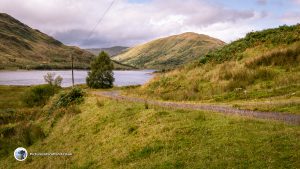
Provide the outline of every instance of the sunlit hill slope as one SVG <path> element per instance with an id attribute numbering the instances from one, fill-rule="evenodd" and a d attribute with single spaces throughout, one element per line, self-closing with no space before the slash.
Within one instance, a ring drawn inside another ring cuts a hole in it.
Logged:
<path id="1" fill-rule="evenodd" d="M 199 57 L 206 54 L 210 51 L 217 49 L 224 45 L 223 41 L 207 36 L 189 32 L 182 34 L 159 39 L 131 48 L 124 52 L 119 55 L 115 56 L 113 59 L 121 62 L 142 68 L 167 69 L 173 68 L 195 60 Z"/>
<path id="2" fill-rule="evenodd" d="M 279 96 L 290 96 L 295 97 L 300 95 L 300 25 L 282 26 L 278 28 L 248 33 L 245 38 L 240 39 L 229 44 L 220 49 L 199 58 L 195 62 L 184 67 L 165 74 L 158 76 L 149 83 L 141 88 L 140 92 L 147 95 L 167 100 L 206 100 L 225 101 L 240 99 L 255 99 Z"/>

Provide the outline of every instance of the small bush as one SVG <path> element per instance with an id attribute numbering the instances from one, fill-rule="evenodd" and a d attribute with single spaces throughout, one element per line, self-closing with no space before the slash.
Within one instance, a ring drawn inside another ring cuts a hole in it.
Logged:
<path id="1" fill-rule="evenodd" d="M 31 87 L 30 89 L 25 92 L 22 99 L 24 104 L 30 107 L 39 106 L 43 106 L 46 104 L 50 97 L 54 95 L 59 89 L 57 86 L 53 86 L 48 84 L 46 85 L 40 85 Z"/>
<path id="2" fill-rule="evenodd" d="M 71 91 L 62 93 L 60 94 L 58 99 L 56 103 L 56 106 L 59 107 L 67 107 L 74 104 L 79 104 L 84 101 L 83 95 L 84 97 L 84 91 L 82 89 L 78 88 L 73 88 Z"/>
<path id="3" fill-rule="evenodd" d="M 58 86 L 60 87 L 63 80 L 64 79 L 60 76 L 55 77 L 55 75 L 57 74 L 48 72 L 44 77 L 45 82 L 46 82 L 50 85 Z"/>

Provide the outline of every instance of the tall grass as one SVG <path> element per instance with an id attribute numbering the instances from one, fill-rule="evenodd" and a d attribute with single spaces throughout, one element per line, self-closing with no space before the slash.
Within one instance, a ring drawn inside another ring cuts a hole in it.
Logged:
<path id="1" fill-rule="evenodd" d="M 298 44 L 298 45 L 292 48 L 284 49 L 277 51 L 271 52 L 267 54 L 263 55 L 259 57 L 256 57 L 248 62 L 245 63 L 246 66 L 250 68 L 255 68 L 258 66 L 287 66 L 285 67 L 295 66 L 299 65 L 300 61 L 300 44 Z"/>
<path id="2" fill-rule="evenodd" d="M 300 25 L 284 26 L 278 28 L 265 30 L 258 32 L 251 32 L 244 38 L 231 43 L 218 50 L 200 58 L 199 64 L 193 63 L 179 69 L 159 75 L 137 91 L 142 95 L 147 95 L 158 99 L 169 100 L 211 100 L 242 99 L 253 99 L 270 97 L 284 95 L 294 93 L 294 88 L 300 86 L 299 74 L 300 70 Z"/>

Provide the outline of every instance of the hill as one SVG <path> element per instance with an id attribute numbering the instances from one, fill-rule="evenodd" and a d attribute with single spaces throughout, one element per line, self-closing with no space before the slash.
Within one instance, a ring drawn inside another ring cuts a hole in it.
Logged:
<path id="1" fill-rule="evenodd" d="M 75 59 L 75 68 L 87 68 L 93 56 L 92 54 L 77 47 L 73 47 L 67 46 L 58 41 L 51 37 L 43 33 L 38 30 L 33 29 L 10 16 L 4 13 L 0 13 L 0 24 L 1 28 L 0 33 L 0 69 L 45 69 L 50 68 L 61 69 L 70 68 L 71 56 L 70 58 L 71 53 Z"/>
<path id="2" fill-rule="evenodd" d="M 165 100 L 183 100 L 218 101 L 245 100 L 269 98 L 273 100 L 293 98 L 299 101 L 300 91 L 300 24 L 292 26 L 281 26 L 277 28 L 248 33 L 245 38 L 240 39 L 229 44 L 220 49 L 203 56 L 195 62 L 184 67 L 164 74 L 159 75 L 146 85 L 139 89 L 141 94 L 150 96 Z M 299 102 L 294 102 L 289 105 L 291 109 L 283 109 L 279 111 L 288 111 L 295 112 L 299 111 L 300 106 Z"/>
<path id="3" fill-rule="evenodd" d="M 185 33 L 181 34 L 159 39 L 131 48 L 124 52 L 119 55 L 115 56 L 113 59 L 123 63 L 129 64 L 138 67 L 142 68 L 163 69 L 168 69 L 173 68 L 186 63 L 193 61 L 199 57 L 206 54 L 210 51 L 214 50 L 224 45 L 224 42 L 214 38 L 204 35 L 193 33 Z"/>
<path id="4" fill-rule="evenodd" d="M 105 48 L 95 48 L 85 49 L 88 51 L 94 54 L 94 55 L 98 55 L 99 53 L 103 51 L 107 53 L 112 57 L 117 55 L 123 52 L 127 49 L 128 49 L 128 47 L 118 46 L 113 46 L 115 47 Z"/>
<path id="5" fill-rule="evenodd" d="M 77 47 L 67 46 L 63 44 L 59 41 L 39 31 L 40 30 L 33 29 L 10 16 L 8 14 L 0 13 L 0 69 L 71 69 L 71 53 L 74 58 L 74 67 L 77 69 L 86 69 L 90 67 L 90 62 L 95 56 L 91 53 L 87 51 L 81 49 Z M 135 67 L 126 65 L 115 61 L 114 62 L 115 69 L 121 70 L 128 69 L 135 69 Z M 110 52 L 114 52 L 124 47 L 116 47 L 111 49 L 110 48 Z"/>
<path id="6" fill-rule="evenodd" d="M 109 54 L 109 56 L 113 57 L 114 56 L 117 54 L 124 52 L 128 47 L 116 46 L 115 47 L 107 48 L 96 48 L 84 49 L 90 52 L 94 55 L 96 56 L 101 52 L 103 51 Z M 112 61 L 114 65 L 114 69 L 119 70 L 130 70 L 137 69 L 139 68 L 130 65 L 119 62 L 115 60 L 112 60 Z"/>

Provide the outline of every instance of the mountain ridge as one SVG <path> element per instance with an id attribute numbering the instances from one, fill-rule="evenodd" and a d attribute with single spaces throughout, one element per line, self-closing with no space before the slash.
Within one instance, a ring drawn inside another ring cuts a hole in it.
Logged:
<path id="1" fill-rule="evenodd" d="M 0 27 L 1 25 L 0 34 L 0 69 L 10 69 L 14 70 L 15 69 L 71 69 L 71 56 L 75 57 L 74 58 L 74 65 L 75 69 L 89 69 L 91 60 L 95 57 L 95 55 L 87 51 L 74 46 L 69 46 L 65 45 L 61 42 L 50 36 L 36 29 L 34 29 L 25 24 L 9 15 L 5 13 L 0 13 Z M 114 63 L 115 69 L 121 70 L 122 69 L 135 69 L 137 68 L 113 61 Z"/>
<path id="2" fill-rule="evenodd" d="M 191 61 L 203 55 L 224 45 L 225 43 L 220 40 L 206 35 L 189 32 L 184 33 L 161 38 L 142 44 L 136 46 L 128 49 L 124 52 L 112 58 L 117 61 L 139 67 L 144 68 L 164 69 L 173 68 L 182 65 Z"/>
<path id="3" fill-rule="evenodd" d="M 88 68 L 89 63 L 93 56 L 92 54 L 77 47 L 71 46 L 67 46 L 50 36 L 36 29 L 30 27 L 9 15 L 4 13 L 0 13 L 0 25 L 3 29 L 0 30 L 0 69 L 49 69 L 47 68 L 61 69 L 70 68 L 71 55 L 73 55 L 75 62 L 75 68 Z"/>
<path id="4" fill-rule="evenodd" d="M 103 51 L 109 54 L 109 56 L 113 57 L 123 52 L 130 47 L 120 46 L 111 46 L 113 47 L 103 48 L 88 48 L 84 50 L 86 50 L 94 54 L 94 55 L 98 55 L 99 53 Z"/>

